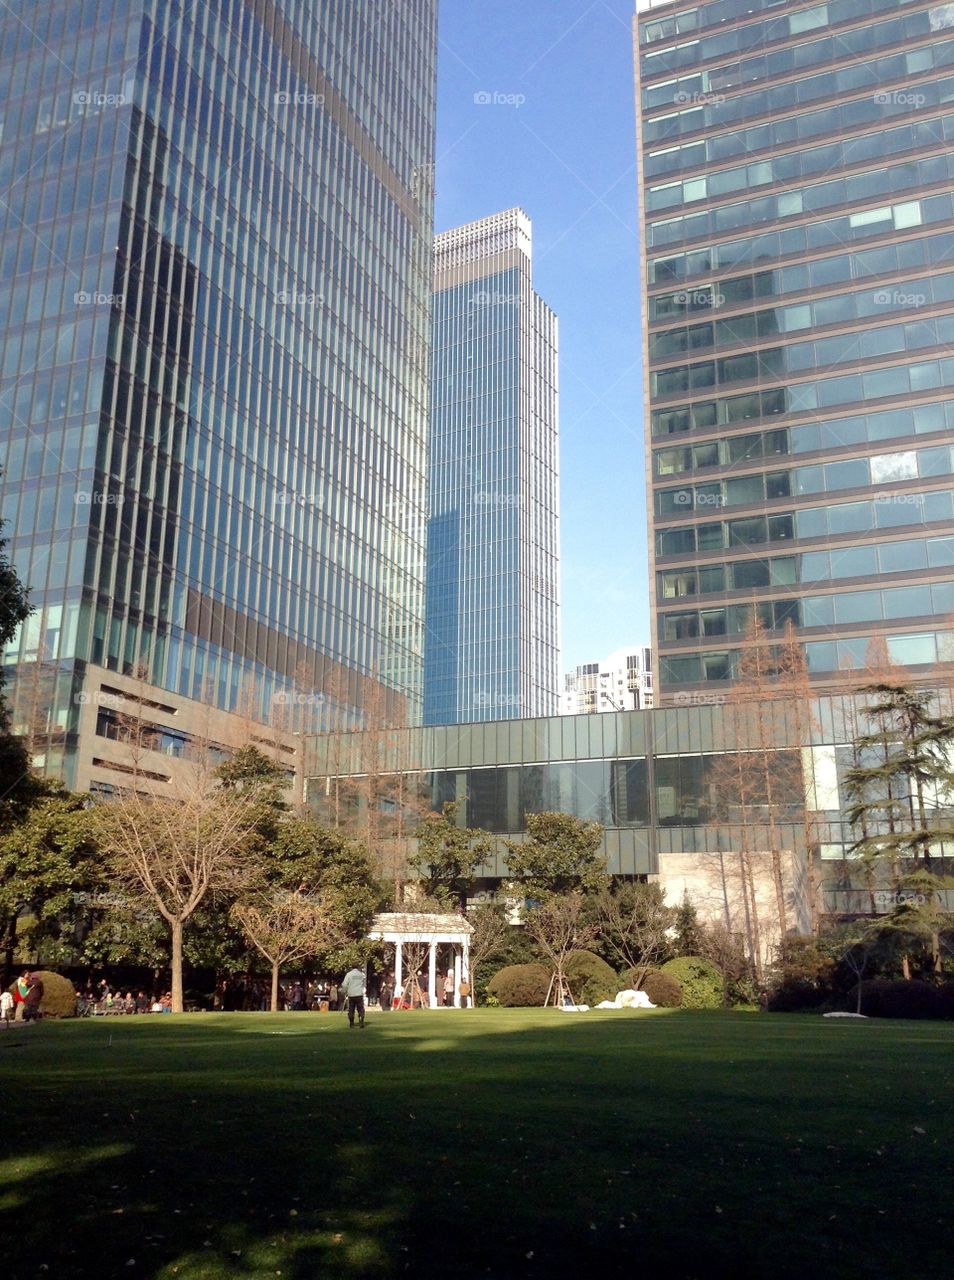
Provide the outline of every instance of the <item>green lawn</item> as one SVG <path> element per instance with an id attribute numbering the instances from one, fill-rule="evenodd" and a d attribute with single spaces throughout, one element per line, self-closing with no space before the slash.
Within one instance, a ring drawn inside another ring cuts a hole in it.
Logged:
<path id="1" fill-rule="evenodd" d="M 480 1011 L 372 1014 L 364 1031 L 350 1031 L 343 1015 L 195 1015 L 54 1022 L 0 1032 L 0 1269 L 10 1280 L 135 1278 L 442 1276 L 565 1277 L 929 1277 L 952 1273 L 949 1210 L 954 1171 L 954 1025 L 715 1013 Z"/>

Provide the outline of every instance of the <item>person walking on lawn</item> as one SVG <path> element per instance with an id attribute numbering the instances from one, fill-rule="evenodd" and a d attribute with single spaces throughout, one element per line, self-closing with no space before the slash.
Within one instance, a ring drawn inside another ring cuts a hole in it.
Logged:
<path id="1" fill-rule="evenodd" d="M 359 1020 L 359 1027 L 363 1029 L 365 1018 L 365 1001 L 366 978 L 363 969 L 353 967 L 344 977 L 341 989 L 342 993 L 347 999 L 347 1007 L 349 1026 L 353 1028 L 354 1024 L 355 1013 L 357 1012 Z"/>

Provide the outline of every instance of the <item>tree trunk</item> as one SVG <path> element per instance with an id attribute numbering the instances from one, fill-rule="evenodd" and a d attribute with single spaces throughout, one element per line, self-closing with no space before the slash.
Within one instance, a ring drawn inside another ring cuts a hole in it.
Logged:
<path id="1" fill-rule="evenodd" d="M 861 1014 L 862 1008 L 862 978 L 860 974 L 858 975 L 857 988 L 856 1013 Z"/>
<path id="2" fill-rule="evenodd" d="M 278 1012 L 278 1006 L 279 970 L 280 967 L 278 962 L 273 962 L 272 966 L 271 985 L 271 1004 L 270 1006 L 271 1012 Z"/>
<path id="3" fill-rule="evenodd" d="M 771 833 L 773 844 L 771 855 L 773 877 L 776 895 L 776 902 L 779 920 L 780 938 L 784 939 L 787 932 L 787 918 L 783 877 L 782 872 L 781 853 L 774 846 L 775 837 L 777 833 L 773 830 Z"/>
<path id="4" fill-rule="evenodd" d="M 181 920 L 175 920 L 171 925 L 171 985 L 172 1013 L 184 1013 L 183 976 L 183 924 Z"/>

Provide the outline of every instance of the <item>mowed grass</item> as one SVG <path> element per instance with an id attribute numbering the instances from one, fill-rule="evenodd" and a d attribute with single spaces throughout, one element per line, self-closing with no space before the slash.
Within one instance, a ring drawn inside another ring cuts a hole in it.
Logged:
<path id="1" fill-rule="evenodd" d="M 669 1277 L 929 1277 L 950 1274 L 949 1204 L 954 1166 L 954 1026 L 726 1013 L 479 1011 L 370 1014 L 365 1031 L 349 1030 L 344 1015 L 196 1015 L 52 1022 L 0 1032 L 0 1272 L 11 1280 L 122 1276 L 217 1280 L 221 1277 L 598 1277 L 660 1274 Z"/>

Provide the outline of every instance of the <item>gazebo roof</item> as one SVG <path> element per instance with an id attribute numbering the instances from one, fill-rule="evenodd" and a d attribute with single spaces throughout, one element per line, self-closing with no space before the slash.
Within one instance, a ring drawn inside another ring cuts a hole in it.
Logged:
<path id="1" fill-rule="evenodd" d="M 439 914 L 412 912 L 380 913 L 373 918 L 369 936 L 386 941 L 449 942 L 461 942 L 468 940 L 473 931 L 472 925 L 462 916 L 455 914 Z"/>

